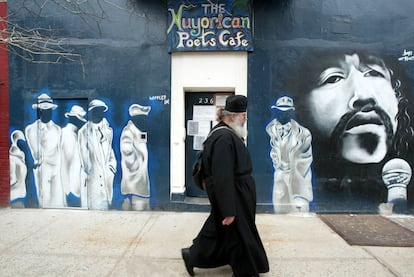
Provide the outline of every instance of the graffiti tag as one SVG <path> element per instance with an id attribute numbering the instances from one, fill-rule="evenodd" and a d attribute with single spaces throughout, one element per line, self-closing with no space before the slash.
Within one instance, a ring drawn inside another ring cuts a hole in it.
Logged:
<path id="1" fill-rule="evenodd" d="M 414 60 L 413 51 L 407 51 L 405 48 L 404 51 L 401 57 L 397 59 L 400 61 L 404 61 L 406 62 L 408 61 L 412 61 Z"/>
<path id="2" fill-rule="evenodd" d="M 167 99 L 167 95 L 157 95 L 153 96 L 149 96 L 149 100 L 152 101 L 163 101 L 164 103 L 164 105 L 168 105 L 170 103 L 170 99 Z"/>

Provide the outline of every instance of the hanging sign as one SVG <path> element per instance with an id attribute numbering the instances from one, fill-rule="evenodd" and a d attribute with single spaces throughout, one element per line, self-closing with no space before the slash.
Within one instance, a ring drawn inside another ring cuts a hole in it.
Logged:
<path id="1" fill-rule="evenodd" d="M 222 1 L 206 0 L 193 1 L 185 0 L 178 1 L 168 0 L 168 27 L 167 31 L 169 42 L 169 52 L 188 51 L 213 51 L 217 50 L 248 51 L 253 51 L 251 28 L 251 13 L 250 0 L 220 0 Z"/>

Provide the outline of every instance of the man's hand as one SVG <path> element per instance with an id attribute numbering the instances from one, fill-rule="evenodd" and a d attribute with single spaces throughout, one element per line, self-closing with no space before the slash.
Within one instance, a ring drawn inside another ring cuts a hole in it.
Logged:
<path id="1" fill-rule="evenodd" d="M 223 225 L 229 225 L 233 223 L 235 218 L 235 216 L 231 216 L 229 217 L 225 217 L 222 222 Z"/>

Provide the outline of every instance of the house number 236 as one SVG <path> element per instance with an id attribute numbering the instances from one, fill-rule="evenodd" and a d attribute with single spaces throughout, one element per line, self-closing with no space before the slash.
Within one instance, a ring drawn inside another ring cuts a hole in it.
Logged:
<path id="1" fill-rule="evenodd" d="M 214 98 L 212 97 L 199 97 L 198 100 L 198 104 L 214 104 Z"/>

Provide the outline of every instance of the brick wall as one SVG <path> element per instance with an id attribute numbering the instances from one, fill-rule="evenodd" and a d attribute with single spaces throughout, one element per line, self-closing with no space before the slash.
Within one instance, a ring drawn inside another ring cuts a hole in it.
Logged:
<path id="1" fill-rule="evenodd" d="M 0 43 L 0 207 L 4 207 L 9 206 L 10 198 L 10 189 L 9 156 L 8 152 L 9 146 L 9 141 L 8 137 L 9 131 L 9 97 L 8 74 L 8 58 L 7 45 Z M 7 1 L 0 1 L 0 15 L 3 20 L 7 17 Z M 7 26 L 2 19 L 0 22 L 0 30 L 5 30 Z"/>

